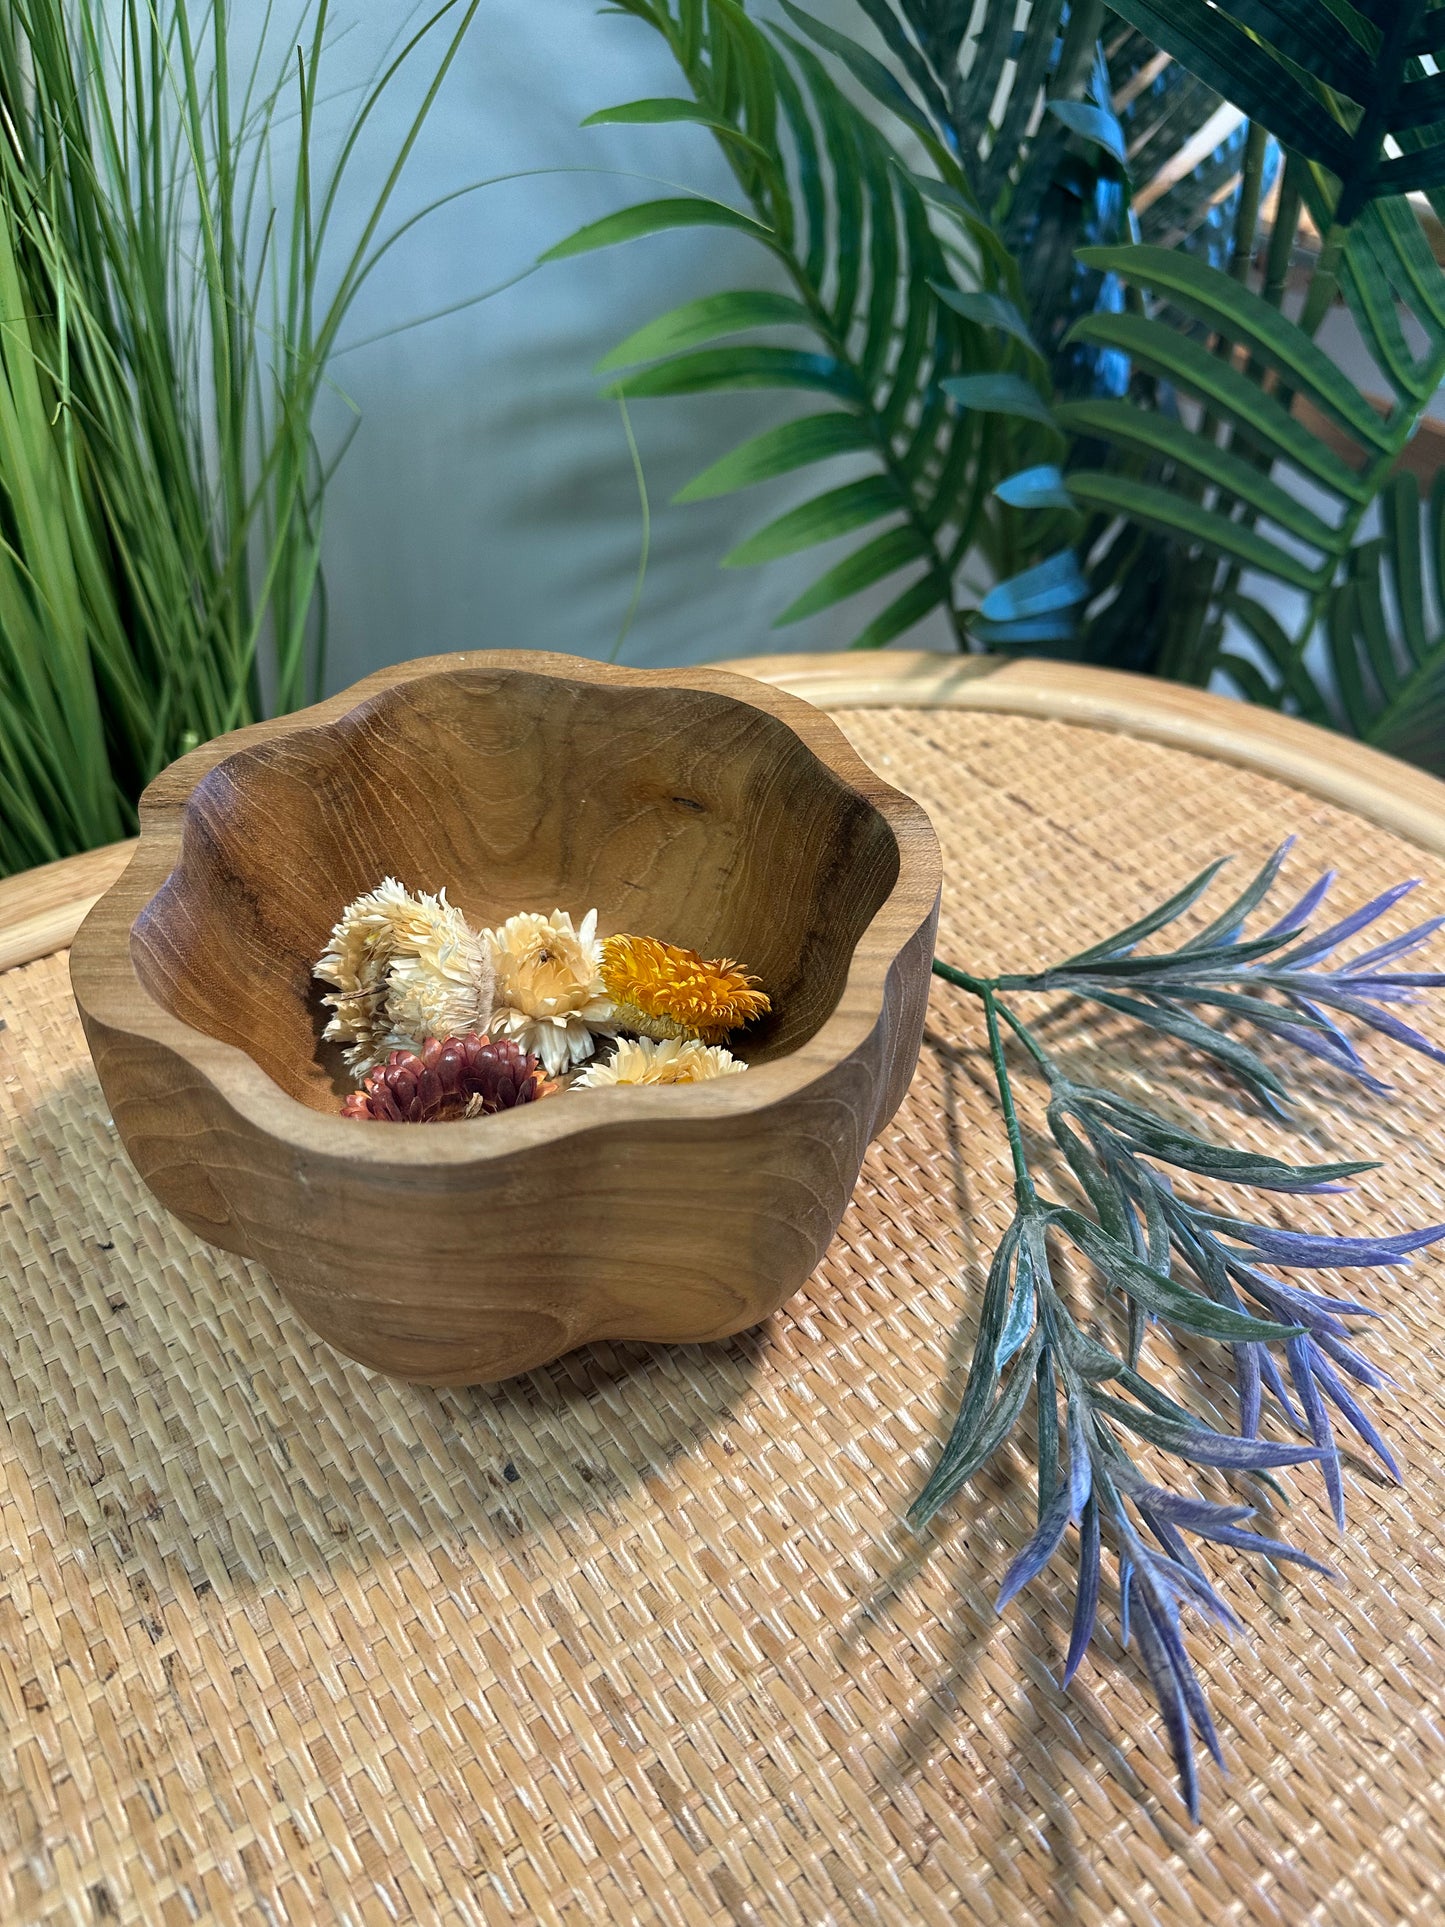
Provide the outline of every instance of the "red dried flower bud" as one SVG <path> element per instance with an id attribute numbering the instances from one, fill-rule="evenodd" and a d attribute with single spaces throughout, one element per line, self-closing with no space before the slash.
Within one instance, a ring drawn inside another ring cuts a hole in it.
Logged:
<path id="1" fill-rule="evenodd" d="M 550 1094 L 554 1087 L 543 1080 L 536 1057 L 508 1039 L 469 1033 L 463 1036 L 426 1040 L 420 1052 L 393 1051 L 385 1064 L 375 1067 L 365 1076 L 361 1090 L 346 1097 L 342 1115 L 372 1121 L 429 1123 L 497 1113 Z"/>

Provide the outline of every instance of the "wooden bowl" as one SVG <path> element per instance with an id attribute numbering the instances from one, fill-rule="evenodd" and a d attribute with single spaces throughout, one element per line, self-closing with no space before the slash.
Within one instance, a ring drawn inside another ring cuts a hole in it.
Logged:
<path id="1" fill-rule="evenodd" d="M 871 773 L 830 720 L 793 695 L 717 670 L 634 672 L 556 655 L 500 651 L 432 658 L 385 671 L 317 707 L 209 743 L 162 773 L 144 793 L 137 855 L 86 921 L 72 949 L 72 981 L 100 1080 L 125 1147 L 154 1194 L 199 1237 L 263 1263 L 308 1323 L 341 1350 L 373 1367 L 440 1385 L 504 1378 L 593 1339 L 712 1340 L 756 1323 L 798 1288 L 821 1257 L 845 1209 L 868 1142 L 901 1103 L 920 1049 L 938 904 L 939 850 L 924 811 Z M 342 906 L 386 875 L 448 896 L 475 922 L 493 924 L 519 908 L 600 910 L 600 932 L 638 931 L 746 962 L 773 996 L 773 1015 L 743 1035 L 746 1075 L 693 1086 L 576 1091 L 496 1117 L 432 1126 L 371 1125 L 339 1116 L 347 1082 L 338 1052 L 320 1041 L 324 1012 L 310 971 Z"/>

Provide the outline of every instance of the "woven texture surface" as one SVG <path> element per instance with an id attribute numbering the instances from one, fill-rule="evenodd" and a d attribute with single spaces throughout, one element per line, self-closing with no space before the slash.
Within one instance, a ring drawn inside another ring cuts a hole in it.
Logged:
<path id="1" fill-rule="evenodd" d="M 973 1005 L 941 986 L 913 1093 L 873 1151 L 840 1237 L 804 1293 L 760 1330 L 716 1348 L 597 1347 L 499 1388 L 436 1393 L 373 1377 L 312 1338 L 258 1270 L 190 1240 L 142 1190 L 108 1125 L 58 956 L 0 976 L 0 1896 L 7 1922 L 758 1922 L 1321 1923 L 1394 1927 L 1445 1912 L 1444 1264 L 1430 1257 L 1365 1285 L 1394 1307 L 1370 1345 L 1401 1381 L 1377 1406 L 1409 1476 L 1398 1492 L 1350 1465 L 1351 1537 L 1339 1543 L 1305 1467 L 1285 1531 L 1342 1570 L 1336 1586 L 1209 1549 L 1207 1560 L 1254 1629 L 1252 1645 L 1193 1634 L 1233 1771 L 1204 1773 L 1205 1825 L 1188 1828 L 1147 1694 L 1110 1630 L 1070 1691 L 1058 1689 L 1068 1607 L 1045 1580 L 997 1620 L 991 1597 L 1032 1516 L 1021 1459 L 1004 1460 L 919 1545 L 897 1525 L 959 1386 L 984 1266 L 1008 1214 L 1008 1165 Z M 1290 829 L 1302 837 L 1291 872 L 1340 863 L 1353 900 L 1407 873 L 1445 910 L 1445 863 L 1275 782 L 1187 755 L 1056 723 L 964 713 L 873 711 L 839 717 L 866 757 L 931 810 L 945 846 L 943 953 L 978 970 L 1030 968 L 1119 925 L 1224 849 L 1259 858 Z M 1392 1161 L 1353 1197 L 1293 1201 L 1316 1222 L 1394 1229 L 1444 1215 L 1445 1119 L 1436 1071 L 1383 1047 L 1400 1092 L 1392 1108 L 1350 1102 L 1349 1143 Z M 1215 1112 L 1278 1150 L 1285 1143 L 1224 1098 Z"/>

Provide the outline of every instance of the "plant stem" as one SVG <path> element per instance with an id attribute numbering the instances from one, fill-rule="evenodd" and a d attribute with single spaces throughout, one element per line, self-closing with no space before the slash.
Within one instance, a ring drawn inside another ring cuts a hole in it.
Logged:
<path id="1" fill-rule="evenodd" d="M 1104 24 L 1105 0 L 1077 0 L 1071 8 L 1060 56 L 1059 67 L 1050 93 L 1052 98 L 1063 99 L 1081 96 L 1095 58 L 1097 43 Z"/>
<path id="2" fill-rule="evenodd" d="M 1281 306 L 1287 282 L 1303 202 L 1302 176 L 1305 163 L 1291 152 L 1286 158 L 1283 177 L 1266 255 L 1262 295 L 1274 308 Z M 1251 361 L 1251 370 L 1258 365 Z"/>
<path id="3" fill-rule="evenodd" d="M 997 996 L 1000 980 L 981 979 L 935 957 L 931 971 L 941 979 L 980 998 L 984 1006 L 988 1030 L 990 1054 L 1013 1162 L 1016 1195 L 1022 1208 L 1036 1204 L 1036 1195 L 1025 1157 L 998 1021 L 1002 1018 L 1052 1084 L 1059 1072 L 1026 1025 Z"/>
<path id="4" fill-rule="evenodd" d="M 932 964 L 932 972 L 943 980 L 980 998 L 997 987 L 995 980 L 979 978 L 935 957 Z"/>
<path id="5" fill-rule="evenodd" d="M 934 975 L 982 999 L 1008 988 L 1028 989 L 1035 987 L 1031 979 L 1023 978 L 981 979 L 935 957 L 931 967 Z M 1059 1075 L 1058 1067 L 1049 1057 L 1026 1024 L 1005 1003 L 997 1002 L 998 1013 L 1052 1084 Z"/>
<path id="6" fill-rule="evenodd" d="M 1236 280 L 1246 283 L 1253 258 L 1262 192 L 1263 172 L 1267 152 L 1268 134 L 1262 123 L 1252 119 L 1249 124 L 1233 238 L 1230 271 Z"/>
<path id="7" fill-rule="evenodd" d="M 1021 1131 L 1014 1104 L 1011 1083 L 1004 1057 L 998 1019 L 999 1007 L 992 987 L 985 987 L 982 995 L 988 1031 L 990 1053 L 1013 1165 L 1016 1197 L 1021 1208 L 1030 1208 L 1036 1204 L 1036 1196 L 1023 1145 Z"/>
<path id="8" fill-rule="evenodd" d="M 998 1003 L 998 1009 L 1000 1014 L 1051 1084 L 1055 1082 L 1059 1075 L 1058 1067 L 1038 1043 L 1032 1032 L 1006 1004 Z"/>
<path id="9" fill-rule="evenodd" d="M 1304 305 L 1297 324 L 1304 333 L 1312 337 L 1317 333 L 1339 290 L 1338 270 L 1349 236 L 1349 230 L 1333 223 L 1326 236 L 1312 273 Z"/>
<path id="10" fill-rule="evenodd" d="M 1160 676 L 1204 687 L 1208 685 L 1218 656 L 1223 624 L 1217 617 L 1219 566 L 1213 556 L 1197 556 L 1183 560 L 1174 615 L 1168 623 L 1159 663 Z M 1268 140 L 1266 128 L 1257 120 L 1249 121 L 1228 272 L 1240 283 L 1247 282 L 1255 245 Z M 1220 423 L 1214 411 L 1206 409 L 1198 433 L 1211 443 L 1218 439 Z M 1220 513 L 1232 513 L 1237 504 L 1234 498 L 1224 497 L 1215 505 Z M 1227 359 L 1232 348 L 1223 336 L 1216 345 L 1216 353 Z M 1190 491 L 1199 498 L 1203 489 Z"/>

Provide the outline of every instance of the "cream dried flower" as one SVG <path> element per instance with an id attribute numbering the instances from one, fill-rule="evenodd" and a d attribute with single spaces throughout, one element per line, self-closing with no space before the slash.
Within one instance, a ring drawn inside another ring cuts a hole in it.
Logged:
<path id="1" fill-rule="evenodd" d="M 742 1072 L 748 1067 L 721 1046 L 708 1046 L 694 1039 L 671 1039 L 659 1042 L 644 1038 L 636 1040 L 620 1039 L 614 1054 L 604 1061 L 594 1063 L 577 1079 L 574 1088 L 626 1085 L 688 1084 Z"/>
<path id="2" fill-rule="evenodd" d="M 593 909 L 575 928 L 570 913 L 557 909 L 548 917 L 538 913 L 519 913 L 487 933 L 496 973 L 496 998 L 490 1024 L 492 1036 L 509 1036 L 540 1060 L 547 1075 L 554 1078 L 593 1055 L 593 1029 L 608 1029 L 613 1010 L 600 976 L 600 945 L 596 936 L 597 911 Z"/>
<path id="3" fill-rule="evenodd" d="M 323 1036 L 344 1045 L 348 1066 L 361 1077 L 395 1050 L 417 1051 L 427 1039 L 487 1030 L 493 998 L 494 972 L 488 943 L 446 899 L 446 893 L 410 895 L 395 878 L 387 877 L 377 889 L 354 900 L 333 929 L 328 950 L 314 969 L 316 978 L 335 987 L 322 1000 L 333 1011 Z"/>

